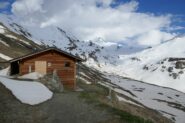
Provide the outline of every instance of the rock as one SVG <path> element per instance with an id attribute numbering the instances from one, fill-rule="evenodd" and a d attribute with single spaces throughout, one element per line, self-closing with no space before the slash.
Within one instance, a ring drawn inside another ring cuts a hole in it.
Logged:
<path id="1" fill-rule="evenodd" d="M 143 68 L 145 70 L 149 70 L 148 66 L 145 65 Z"/>
<path id="2" fill-rule="evenodd" d="M 181 74 L 185 73 L 182 71 L 177 72 L 180 74 Z"/>
<path id="3" fill-rule="evenodd" d="M 169 67 L 168 70 L 168 72 L 172 72 L 173 71 L 173 67 Z"/>
<path id="4" fill-rule="evenodd" d="M 177 61 L 176 64 L 175 68 L 178 69 L 184 69 L 185 67 L 185 62 L 183 61 Z"/>
<path id="5" fill-rule="evenodd" d="M 176 73 L 173 73 L 171 74 L 174 79 L 178 79 L 177 78 L 179 75 Z"/>
<path id="6" fill-rule="evenodd" d="M 131 60 L 136 61 L 142 61 L 140 59 L 136 57 L 132 57 Z"/>
<path id="7" fill-rule="evenodd" d="M 57 74 L 57 72 L 55 69 L 52 74 L 48 74 L 44 76 L 44 77 L 40 79 L 41 83 L 42 83 L 48 87 L 51 91 L 56 92 L 63 92 L 64 88 L 63 89 L 63 84 L 62 84 L 60 79 Z"/>

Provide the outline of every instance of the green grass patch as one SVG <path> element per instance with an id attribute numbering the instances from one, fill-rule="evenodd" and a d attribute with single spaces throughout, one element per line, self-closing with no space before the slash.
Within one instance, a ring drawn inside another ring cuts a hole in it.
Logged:
<path id="1" fill-rule="evenodd" d="M 129 123 L 154 123 L 152 121 L 144 119 L 144 118 L 137 116 L 133 115 L 129 113 L 118 109 L 110 106 L 106 104 L 99 104 L 100 107 L 103 108 L 107 109 L 108 111 L 115 115 L 119 116 L 122 122 L 123 121 Z"/>

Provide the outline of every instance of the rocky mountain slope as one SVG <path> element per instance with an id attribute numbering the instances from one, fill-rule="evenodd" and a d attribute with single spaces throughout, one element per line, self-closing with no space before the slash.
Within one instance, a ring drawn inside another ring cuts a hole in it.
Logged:
<path id="1" fill-rule="evenodd" d="M 147 108 L 155 110 L 175 122 L 180 123 L 184 123 L 185 111 L 185 93 L 168 88 L 153 85 L 134 80 L 132 78 L 154 84 L 160 85 L 173 88 L 184 91 L 184 85 L 183 81 L 185 80 L 184 73 L 184 53 L 185 51 L 183 47 L 185 38 L 184 36 L 175 38 L 174 39 L 154 47 L 145 49 L 145 48 L 137 46 L 130 46 L 126 44 L 122 44 L 98 41 L 80 41 L 73 36 L 58 27 L 49 27 L 43 28 L 31 26 L 25 26 L 18 23 L 15 18 L 8 17 L 4 15 L 0 15 L 0 60 L 5 61 L 30 52 L 36 51 L 45 47 L 54 46 L 86 59 L 86 61 L 81 67 L 80 78 L 89 83 L 99 83 L 110 88 L 116 92 L 119 100 L 132 106 L 143 108 Z M 122 77 L 128 77 L 132 79 L 124 78 Z"/>

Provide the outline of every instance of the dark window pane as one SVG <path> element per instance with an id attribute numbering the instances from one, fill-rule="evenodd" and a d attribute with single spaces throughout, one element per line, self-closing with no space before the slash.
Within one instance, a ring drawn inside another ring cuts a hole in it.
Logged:
<path id="1" fill-rule="evenodd" d="M 70 67 L 70 62 L 65 62 L 64 65 L 64 67 Z"/>

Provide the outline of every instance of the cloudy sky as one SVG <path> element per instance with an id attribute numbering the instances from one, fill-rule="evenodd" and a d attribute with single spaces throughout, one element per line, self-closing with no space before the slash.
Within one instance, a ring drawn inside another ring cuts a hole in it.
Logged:
<path id="1" fill-rule="evenodd" d="M 138 0 L 134 1 L 126 0 L 0 0 L 0 12 L 13 15 L 20 19 L 21 23 L 27 26 L 34 26 L 42 28 L 45 28 L 49 26 L 58 26 L 66 31 L 71 33 L 79 39 L 82 40 L 96 40 L 100 37 L 106 41 L 113 42 L 132 42 L 137 43 L 141 45 L 149 46 L 158 44 L 163 41 L 167 40 L 180 33 L 185 33 L 185 6 L 185 0 L 157 0 L 153 1 L 149 0 Z"/>

